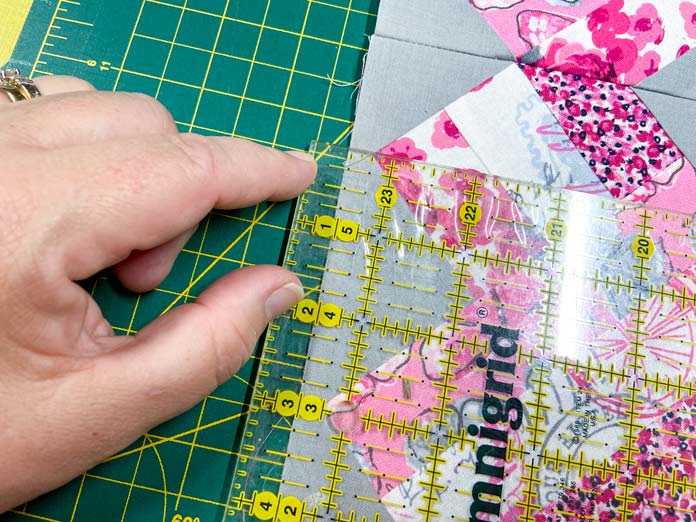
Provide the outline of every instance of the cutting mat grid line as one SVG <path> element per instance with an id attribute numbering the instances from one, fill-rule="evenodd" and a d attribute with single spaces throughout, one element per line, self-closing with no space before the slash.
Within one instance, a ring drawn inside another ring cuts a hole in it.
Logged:
<path id="1" fill-rule="evenodd" d="M 144 0 L 123 4 L 69 0 L 35 3 L 12 61 L 18 65 L 31 64 L 33 75 L 69 74 L 84 77 L 100 89 L 144 92 L 156 97 L 171 111 L 180 129 L 211 135 L 236 136 L 288 150 L 305 150 L 313 139 L 340 141 L 352 130 L 355 90 L 378 4 L 373 0 L 167 0 Z M 238 427 L 248 408 L 245 398 L 253 366 L 248 364 L 239 374 L 190 411 L 157 428 L 120 453 L 63 488 L 0 517 L 3 522 L 19 520 L 87 521 L 196 520 L 203 522 L 219 521 L 224 510 L 225 485 Z M 214 212 L 208 216 L 175 263 L 172 273 L 154 292 L 135 297 L 122 290 L 109 274 L 99 275 L 89 287 L 118 334 L 133 334 L 172 305 L 190 301 L 216 278 L 240 266 L 278 262 L 289 216 L 289 204 L 263 204 L 236 212 Z"/>

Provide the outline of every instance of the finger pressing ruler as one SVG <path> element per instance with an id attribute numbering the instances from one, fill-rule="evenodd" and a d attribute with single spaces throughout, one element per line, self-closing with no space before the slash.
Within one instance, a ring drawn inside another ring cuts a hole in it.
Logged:
<path id="1" fill-rule="evenodd" d="M 312 521 L 509 521 L 650 520 L 691 521 L 696 511 L 696 404 L 695 364 L 696 246 L 693 220 L 688 216 L 625 204 L 616 200 L 502 179 L 467 170 L 453 170 L 381 155 L 317 144 L 314 149 L 320 165 L 316 181 L 299 200 L 284 264 L 302 278 L 307 298 L 271 324 L 260 363 L 228 503 L 227 520 L 295 522 Z"/>

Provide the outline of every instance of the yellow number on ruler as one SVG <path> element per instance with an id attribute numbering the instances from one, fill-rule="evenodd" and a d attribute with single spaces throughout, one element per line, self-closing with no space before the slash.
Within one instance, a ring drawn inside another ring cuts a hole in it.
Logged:
<path id="1" fill-rule="evenodd" d="M 633 241 L 632 245 L 632 249 L 637 258 L 644 259 L 650 259 L 654 253 L 655 249 L 655 246 L 651 238 L 647 236 L 638 235 Z"/>
<path id="2" fill-rule="evenodd" d="M 176 514 L 172 519 L 172 522 L 200 522 L 200 518 L 198 517 L 193 517 L 187 516 L 185 517 L 180 514 Z"/>
<path id="3" fill-rule="evenodd" d="M 471 225 L 475 225 L 481 221 L 482 217 L 482 210 L 479 204 L 474 202 L 464 203 L 461 207 L 459 212 L 461 221 L 465 224 Z"/>
<path id="4" fill-rule="evenodd" d="M 340 321 L 344 314 L 344 309 L 331 303 L 322 303 L 309 299 L 305 299 L 296 304 L 294 313 L 296 319 L 304 323 L 313 324 L 319 324 L 325 327 L 330 328 L 339 327 Z"/>
<path id="5" fill-rule="evenodd" d="M 285 390 L 278 392 L 275 404 L 275 411 L 281 415 L 287 417 L 294 416 L 297 412 L 300 405 L 300 397 L 296 392 L 289 390 Z"/>
<path id="6" fill-rule="evenodd" d="M 276 520 L 279 522 L 299 522 L 301 519 L 303 514 L 304 506 L 303 502 L 297 498 L 290 496 L 282 497 Z"/>
<path id="7" fill-rule="evenodd" d="M 325 409 L 325 400 L 315 395 L 311 395 L 299 394 L 291 390 L 277 391 L 273 410 L 277 413 L 285 417 L 292 417 L 301 418 L 308 421 L 318 421 L 322 420 Z"/>
<path id="8" fill-rule="evenodd" d="M 336 229 L 336 239 L 346 242 L 353 242 L 357 240 L 359 229 L 359 225 L 353 221 L 345 219 L 347 220 L 339 220 Z"/>
<path id="9" fill-rule="evenodd" d="M 295 318 L 302 322 L 307 323 L 314 323 L 317 318 L 319 311 L 319 303 L 313 300 L 309 299 L 304 299 L 297 304 L 295 308 Z"/>
<path id="10" fill-rule="evenodd" d="M 306 421 L 318 421 L 322 419 L 324 406 L 324 400 L 315 395 L 304 395 L 301 400 L 299 412 L 299 416 Z"/>
<path id="11" fill-rule="evenodd" d="M 325 215 L 315 216 L 312 226 L 312 232 L 316 235 L 328 239 L 337 239 L 346 242 L 353 242 L 357 240 L 359 232 L 359 224 L 351 220 L 345 219 L 337 219 L 331 216 Z"/>
<path id="12" fill-rule="evenodd" d="M 556 219 L 550 219 L 546 225 L 545 230 L 547 238 L 551 241 L 562 241 L 567 235 L 567 228 L 564 222 L 560 220 Z"/>
<path id="13" fill-rule="evenodd" d="M 397 200 L 397 193 L 395 189 L 391 186 L 386 184 L 381 186 L 375 195 L 375 199 L 379 207 L 388 209 L 392 208 L 395 204 Z"/>
<path id="14" fill-rule="evenodd" d="M 339 326 L 340 320 L 343 314 L 343 309 L 335 304 L 327 303 L 322 303 L 319 310 L 318 320 L 321 325 L 328 328 L 331 328 Z"/>
<path id="15" fill-rule="evenodd" d="M 333 238 L 336 233 L 337 223 L 336 219 L 331 216 L 325 215 L 316 216 L 313 226 L 313 233 L 318 236 L 325 238 Z"/>
<path id="16" fill-rule="evenodd" d="M 250 513 L 251 515 L 261 520 L 272 520 L 276 515 L 278 504 L 278 500 L 275 494 L 268 492 L 258 492 L 254 495 L 254 499 Z"/>

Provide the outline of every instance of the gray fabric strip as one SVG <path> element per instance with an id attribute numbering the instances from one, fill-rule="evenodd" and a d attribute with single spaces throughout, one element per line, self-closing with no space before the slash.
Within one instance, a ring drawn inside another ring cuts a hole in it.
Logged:
<path id="1" fill-rule="evenodd" d="M 696 101 L 696 49 L 693 49 L 661 70 L 657 73 L 641 82 L 638 86 L 643 91 L 651 91 L 665 94 Z"/>
<path id="2" fill-rule="evenodd" d="M 437 111 L 510 65 L 509 61 L 484 58 L 382 37 L 373 36 L 363 76 L 351 146 L 358 149 L 377 150 L 409 131 Z"/>
<path id="3" fill-rule="evenodd" d="M 425 45 L 481 57 L 513 61 L 515 57 L 488 23 L 467 0 L 382 0 L 379 13 L 375 34 L 389 38 L 418 43 Z"/>
<path id="4" fill-rule="evenodd" d="M 696 101 L 642 89 L 636 89 L 637 94 L 651 111 L 683 153 L 692 163 L 696 162 L 696 133 L 694 129 L 696 125 Z"/>

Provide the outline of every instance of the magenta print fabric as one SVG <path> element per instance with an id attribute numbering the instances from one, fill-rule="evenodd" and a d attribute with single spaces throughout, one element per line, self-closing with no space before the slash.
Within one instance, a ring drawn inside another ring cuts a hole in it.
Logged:
<path id="1" fill-rule="evenodd" d="M 685 158 L 654 116 L 630 87 L 572 74 L 524 66 L 523 70 L 543 100 L 553 113 L 572 142 L 613 197 L 646 204 L 658 191 L 669 190 L 673 185 L 676 176 L 685 163 Z M 696 197 L 696 179 L 692 179 L 693 185 L 687 193 Z M 688 211 L 691 207 L 674 209 Z"/>
<path id="2" fill-rule="evenodd" d="M 610 0 L 579 21 L 559 32 L 539 45 L 540 60 L 535 65 L 545 68 L 628 85 L 635 85 L 664 67 L 696 46 L 696 0 Z"/>
<path id="3" fill-rule="evenodd" d="M 536 47 L 546 40 L 605 3 L 606 0 L 500 0 L 470 0 L 473 6 L 477 8 L 508 46 L 517 58 L 531 49 Z"/>

